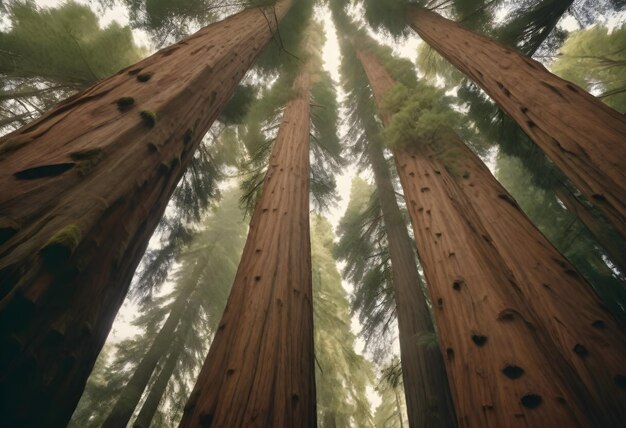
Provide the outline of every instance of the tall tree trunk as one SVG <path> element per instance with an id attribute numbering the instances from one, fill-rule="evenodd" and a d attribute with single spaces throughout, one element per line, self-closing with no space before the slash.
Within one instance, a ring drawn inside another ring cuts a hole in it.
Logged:
<path id="1" fill-rule="evenodd" d="M 147 352 L 135 369 L 132 376 L 121 392 L 115 404 L 111 410 L 107 418 L 103 423 L 102 428 L 110 428 L 125 427 L 129 422 L 162 355 L 166 354 L 180 320 L 184 313 L 190 310 L 189 306 L 198 306 L 188 300 L 195 288 L 194 286 L 189 285 L 181 291 L 173 305 L 167 319 L 159 331 Z M 195 269 L 202 268 L 196 265 Z"/>
<path id="2" fill-rule="evenodd" d="M 212 25 L 72 97 L 26 127 L 0 139 L 0 331 L 0 417 L 4 426 L 65 426 L 81 394 L 90 371 L 110 329 L 113 319 L 125 296 L 134 271 L 176 185 L 201 140 L 247 70 L 254 63 L 292 2 L 281 0 L 272 9 L 249 9 Z"/>
<path id="3" fill-rule="evenodd" d="M 626 118 L 577 86 L 550 73 L 539 63 L 535 61 L 423 8 L 410 7 L 407 14 L 408 24 L 420 35 L 422 39 L 479 86 L 502 108 L 547 155 L 594 205 L 598 207 L 621 234 L 626 237 Z"/>
<path id="4" fill-rule="evenodd" d="M 226 309 L 204 365 L 185 410 L 181 427 L 210 427 L 275 426 L 312 427 L 316 425 L 311 267 L 309 225 L 309 104 L 310 76 L 305 65 L 293 84 L 294 95 L 285 108 L 283 118 L 270 159 L 261 197 L 256 206 L 250 225 L 250 230 Z"/>
<path id="5" fill-rule="evenodd" d="M 140 410 L 136 419 L 133 424 L 133 428 L 149 428 L 171 378 L 183 348 L 184 344 L 180 338 L 186 336 L 188 330 L 191 326 L 190 322 L 187 329 L 183 332 L 177 331 L 178 335 L 175 346 L 172 346 L 165 362 L 152 386 L 150 387 L 149 392 Z"/>
<path id="6" fill-rule="evenodd" d="M 379 141 L 371 140 L 368 150 L 384 220 L 392 268 L 393 286 L 397 313 L 403 378 L 409 420 L 412 427 L 450 427 L 456 425 L 446 372 L 441 353 L 438 347 L 420 345 L 420 336 L 436 334 L 428 306 L 420 285 L 421 281 L 418 272 L 407 228 L 397 203 L 390 173 Z"/>
<path id="7" fill-rule="evenodd" d="M 592 210 L 579 200 L 565 184 L 560 184 L 555 187 L 555 194 L 565 207 L 578 218 L 600 245 L 605 251 L 612 263 L 619 269 L 622 274 L 626 275 L 626 254 L 624 250 L 624 240 L 619 237 L 614 235 L 609 229 L 592 211 Z"/>
<path id="8" fill-rule="evenodd" d="M 618 375 L 623 375 L 626 368 L 626 342 L 620 327 L 602 305 L 591 287 L 567 260 L 543 235 L 524 214 L 515 201 L 499 183 L 480 159 L 455 135 L 451 133 L 446 142 L 454 160 L 445 163 L 454 170 L 463 171 L 463 174 L 452 174 L 474 209 L 481 214 L 481 220 L 492 240 L 494 246 L 511 270 L 521 291 L 540 319 L 544 328 L 559 349 L 563 358 L 576 372 L 585 389 L 587 397 L 582 398 L 595 401 L 595 407 L 601 410 L 612 426 L 617 426 L 626 421 L 626 396 L 613 379 Z"/>
<path id="9" fill-rule="evenodd" d="M 585 284 L 574 284 L 581 289 L 572 294 L 583 295 L 578 301 L 587 312 L 585 321 L 557 327 L 557 318 L 572 307 L 549 296 L 547 303 L 543 283 L 534 283 L 535 278 L 522 272 L 536 267 L 532 263 L 520 264 L 512 263 L 517 243 L 525 248 L 537 239 L 518 224 L 508 222 L 507 226 L 515 231 L 515 239 L 492 238 L 490 231 L 496 235 L 503 222 L 487 225 L 494 218 L 490 215 L 484 222 L 464 192 L 481 191 L 476 186 L 463 190 L 454 177 L 436 157 L 427 145 L 418 144 L 410 148 L 394 148 L 394 155 L 416 237 L 416 242 L 431 293 L 436 302 L 436 316 L 457 412 L 460 426 L 614 426 L 622 412 L 614 406 L 621 399 L 613 398 L 607 404 L 600 401 L 606 393 L 597 393 L 601 387 L 611 387 L 612 393 L 624 394 L 613 389 L 624 386 L 624 373 L 616 370 L 624 366 L 623 338 L 616 324 L 600 306 Z M 358 53 L 379 106 L 384 96 L 395 83 L 376 57 L 367 51 Z M 604 370 L 594 362 L 591 367 L 604 383 L 597 387 L 587 384 L 591 373 L 586 366 L 591 347 L 576 341 L 576 333 L 566 329 L 580 326 L 586 334 L 584 343 L 592 343 L 603 350 L 593 356 L 609 364 Z M 567 263 L 556 251 L 556 261 L 560 274 L 569 269 Z M 607 372 L 612 372 L 611 386 L 606 383 Z M 382 114 L 383 123 L 388 124 L 391 116 Z M 504 244 L 511 247 L 502 253 Z"/>
<path id="10" fill-rule="evenodd" d="M 393 387 L 394 394 L 397 408 L 397 413 L 398 415 L 400 428 L 403 428 L 404 424 L 404 417 L 402 407 L 402 402 L 397 387 Z"/>

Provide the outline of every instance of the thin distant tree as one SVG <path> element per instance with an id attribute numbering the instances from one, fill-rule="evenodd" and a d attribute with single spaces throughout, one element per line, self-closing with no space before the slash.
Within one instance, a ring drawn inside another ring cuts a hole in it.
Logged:
<path id="1" fill-rule="evenodd" d="M 343 55 L 342 75 L 348 98 L 346 105 L 354 111 L 351 116 L 358 154 L 365 159 L 372 170 L 385 232 L 386 250 L 390 261 L 393 292 L 398 326 L 404 384 L 409 420 L 414 426 L 455 426 L 454 412 L 442 356 L 438 348 L 421 346 L 419 338 L 436 336 L 427 300 L 421 288 L 421 280 L 418 272 L 414 253 L 405 222 L 397 202 L 392 177 L 385 157 L 370 93 L 367 88 L 367 79 L 359 62 L 356 58 L 356 52 L 351 40 L 356 40 L 358 31 L 335 3 L 333 9 L 337 28 L 344 34 L 340 44 Z M 348 235 L 344 244 L 339 246 L 345 256 L 360 246 L 350 240 L 355 238 Z M 372 223 L 367 229 L 374 228 Z"/>
<path id="2" fill-rule="evenodd" d="M 175 187 L 202 138 L 236 88 L 237 84 L 273 37 L 277 25 L 291 7 L 290 0 L 279 0 L 275 5 L 250 8 L 217 23 L 70 98 L 29 125 L 0 139 L 0 185 L 4 190 L 0 197 L 0 310 L 0 385 L 3 421 L 6 425 L 65 426 L 80 396 L 86 380 L 122 302 L 135 269 Z"/>
<path id="3" fill-rule="evenodd" d="M 92 407 L 94 423 L 88 426 L 103 426 L 103 412 L 107 418 L 105 424 L 114 422 L 119 426 L 126 426 L 135 413 L 134 426 L 148 427 L 153 419 L 176 370 L 178 378 L 190 380 L 203 360 L 194 357 L 196 352 L 202 358 L 207 348 L 206 339 L 213 334 L 225 305 L 245 239 L 246 227 L 243 215 L 238 205 L 240 194 L 238 190 L 228 189 L 219 203 L 215 203 L 188 245 L 177 254 L 178 268 L 166 278 L 175 283 L 174 289 L 166 295 L 152 298 L 141 305 L 141 315 L 132 322 L 143 333 L 117 344 L 117 356 L 107 369 L 109 381 L 108 397 L 102 400 L 102 406 Z M 84 408 L 88 404 L 83 397 L 71 422 L 78 426 L 86 422 L 77 419 L 76 413 L 85 413 Z M 176 403 L 176 397 L 171 393 L 166 396 L 171 408 L 185 403 Z M 92 394 L 92 374 L 84 395 Z M 137 415 L 137 406 L 143 396 L 145 399 Z M 112 406 L 103 405 L 108 401 L 114 401 Z"/>
<path id="4" fill-rule="evenodd" d="M 316 382 L 318 425 L 322 428 L 350 426 L 368 427 L 373 425 L 366 389 L 372 382 L 373 375 L 369 362 L 355 351 L 355 338 L 351 331 L 349 304 L 346 293 L 341 284 L 341 278 L 333 255 L 334 237 L 330 223 L 323 216 L 315 215 L 311 226 L 312 234 L 313 300 L 315 333 Z"/>
<path id="5" fill-rule="evenodd" d="M 382 400 L 376 409 L 375 416 L 375 426 L 389 428 L 404 428 L 405 426 L 410 426 L 406 420 L 406 406 L 404 398 L 401 392 L 403 382 L 400 361 L 396 356 L 391 362 L 382 369 L 376 389 Z"/>

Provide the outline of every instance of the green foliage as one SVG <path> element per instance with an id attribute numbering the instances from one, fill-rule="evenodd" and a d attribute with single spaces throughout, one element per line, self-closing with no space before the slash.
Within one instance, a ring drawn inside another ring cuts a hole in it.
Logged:
<path id="1" fill-rule="evenodd" d="M 313 0 L 296 0 L 291 8 L 281 22 L 274 34 L 272 39 L 259 58 L 256 64 L 257 69 L 265 73 L 269 74 L 274 72 L 280 68 L 281 74 L 288 72 L 294 73 L 301 64 L 306 61 L 307 57 L 310 53 L 305 45 L 306 31 L 312 20 L 313 12 Z"/>
<path id="2" fill-rule="evenodd" d="M 159 329 L 171 311 L 176 298 L 185 290 L 193 290 L 175 333 L 162 352 L 163 357 L 159 364 L 160 368 L 168 355 L 175 352 L 178 360 L 165 393 L 165 399 L 161 403 L 161 411 L 154 423 L 160 422 L 165 426 L 175 426 L 182 415 L 182 410 L 204 359 L 210 340 L 221 318 L 234 278 L 246 236 L 247 228 L 238 206 L 239 194 L 237 190 L 226 190 L 221 204 L 214 206 L 210 214 L 204 220 L 202 229 L 194 234 L 192 240 L 177 257 L 179 268 L 168 277 L 175 284 L 169 293 L 146 300 L 133 323 L 142 333 L 115 345 L 115 358 L 109 361 L 101 355 L 98 364 L 101 369 L 95 370 L 89 379 L 85 393 L 81 399 L 70 426 L 81 427 L 98 427 L 118 397 L 119 392 L 152 343 Z M 144 395 L 149 392 L 159 370 L 157 369 Z M 97 406 L 93 406 L 95 397 L 99 398 Z"/>
<path id="3" fill-rule="evenodd" d="M 567 80 L 572 81 L 586 89 L 595 93 L 608 105 L 622 113 L 626 113 L 626 24 L 609 32 L 608 28 L 601 26 L 596 26 L 573 33 L 565 42 L 551 68 L 553 72 Z"/>
<path id="4" fill-rule="evenodd" d="M 224 107 L 220 113 L 219 120 L 226 125 L 241 124 L 244 120 L 251 104 L 254 100 L 256 96 L 256 88 L 251 85 L 242 84 L 237 87 L 233 95 L 229 101 Z"/>
<path id="5" fill-rule="evenodd" d="M 377 30 L 384 30 L 394 36 L 400 36 L 407 35 L 409 30 L 406 25 L 406 9 L 408 4 L 415 3 L 409 0 L 362 0 L 365 10 L 365 17 L 370 25 Z"/>
<path id="6" fill-rule="evenodd" d="M 348 132 L 344 138 L 345 151 L 364 168 L 368 163 L 368 148 L 370 143 L 380 143 L 381 124 L 368 80 L 357 54 L 355 46 L 375 54 L 387 68 L 396 80 L 411 88 L 417 85 L 415 70 L 410 62 L 402 59 L 398 59 L 388 47 L 382 46 L 375 41 L 362 29 L 356 26 L 346 14 L 341 3 L 337 1 L 330 4 L 334 20 L 340 35 L 341 61 L 340 68 L 342 83 L 347 96 L 343 106 L 346 110 Z"/>
<path id="7" fill-rule="evenodd" d="M 479 29 L 492 19 L 494 11 L 506 0 L 361 0 L 365 9 L 365 18 L 374 29 L 385 31 L 395 37 L 405 36 L 410 33 L 406 21 L 406 13 L 408 5 L 419 6 L 444 14 L 452 13 L 455 20 L 473 29 Z"/>
<path id="8" fill-rule="evenodd" d="M 401 372 L 400 359 L 396 356 L 381 372 L 380 379 L 376 389 L 381 398 L 381 402 L 377 408 L 375 414 L 375 427 L 401 428 L 405 426 L 409 426 L 406 414 L 406 405 L 404 395 Z"/>
<path id="9" fill-rule="evenodd" d="M 410 90 L 401 84 L 397 84 L 386 96 L 384 102 L 384 108 L 389 114 L 393 114 L 391 122 L 382 133 L 384 141 L 392 147 L 405 147 L 417 144 L 427 144 L 436 145 L 445 143 L 444 138 L 449 135 L 451 129 L 460 123 L 459 115 L 452 110 L 448 105 L 449 100 L 441 90 L 424 84 L 420 84 Z"/>
<path id="10" fill-rule="evenodd" d="M 619 276 L 607 266 L 603 259 L 602 251 L 573 213 L 566 211 L 554 195 L 553 191 L 539 188 L 532 183 L 531 176 L 518 159 L 506 156 L 500 156 L 497 160 L 497 178 L 513 196 L 530 219 L 555 246 L 562 253 L 571 261 L 597 292 L 605 304 L 616 317 L 626 321 L 626 284 L 623 278 Z"/>
<path id="11" fill-rule="evenodd" d="M 141 59 L 147 52 L 134 44 L 131 29 L 113 22 L 104 29 L 99 26 L 97 17 L 89 7 L 70 1 L 56 8 L 38 9 L 32 1 L 23 0 L 7 3 L 8 30 L 0 33 L 0 132 L 5 126 L 8 130 L 25 124 L 71 94 Z"/>
<path id="12" fill-rule="evenodd" d="M 82 87 L 108 76 L 127 66 L 136 62 L 146 54 L 145 50 L 134 45 L 131 30 L 114 22 L 104 29 L 99 27 L 97 16 L 86 6 L 70 1 L 57 8 L 39 9 L 32 2 L 18 1 L 10 4 L 9 9 L 10 31 L 0 34 L 0 56 L 5 57 L 0 63 L 0 75 L 11 78 L 37 78 L 53 82 Z"/>
<path id="13" fill-rule="evenodd" d="M 62 270 L 74 251 L 78 246 L 82 240 L 83 234 L 79 226 L 71 224 L 56 232 L 40 250 L 40 254 L 43 262 L 47 269 L 55 272 Z"/>
<path id="14" fill-rule="evenodd" d="M 572 0 L 545 0 L 540 2 L 531 2 L 528 4 L 523 3 L 509 14 L 507 21 L 501 26 L 495 30 L 495 37 L 502 42 L 512 47 L 515 47 L 526 55 L 533 55 L 555 29 L 558 22 L 567 10 L 575 2 Z M 564 35 L 562 32 L 556 32 L 560 40 Z"/>
<path id="15" fill-rule="evenodd" d="M 157 47 L 165 46 L 179 40 L 201 26 L 207 25 L 217 17 L 215 13 L 226 7 L 221 0 L 120 0 L 128 10 L 130 22 L 134 28 L 142 29 L 151 35 Z M 109 7 L 115 4 L 115 0 L 98 0 L 103 7 Z"/>
<path id="16" fill-rule="evenodd" d="M 330 223 L 320 215 L 312 218 L 311 235 L 314 322 L 315 332 L 316 379 L 318 420 L 321 427 L 344 427 L 353 426 L 364 427 L 373 426 L 365 388 L 371 383 L 373 377 L 369 363 L 354 350 L 355 338 L 351 332 L 350 313 L 347 295 L 341 284 L 341 278 L 332 254 L 334 237 Z"/>
<path id="17" fill-rule="evenodd" d="M 177 256 L 185 245 L 189 243 L 195 223 L 201 219 L 212 201 L 219 197 L 218 183 L 224 178 L 224 170 L 235 164 L 242 150 L 239 139 L 232 137 L 234 131 L 217 123 L 197 149 L 191 162 L 177 186 L 171 198 L 169 208 L 159 224 L 155 233 L 159 238 L 159 245 L 155 248 L 148 249 L 139 268 L 136 284 L 131 290 L 133 295 L 141 299 L 149 298 L 163 283 Z"/>
<path id="18" fill-rule="evenodd" d="M 298 68 L 292 69 L 289 63 L 275 82 L 269 89 L 262 91 L 258 99 L 251 107 L 248 114 L 243 140 L 251 157 L 244 167 L 248 174 L 242 185 L 244 192 L 242 203 L 248 213 L 252 211 L 261 193 L 268 160 L 281 122 L 282 112 L 288 102 L 296 95 L 292 87 L 294 80 L 299 72 L 306 72 L 310 74 L 312 86 L 310 91 L 311 167 L 311 189 L 312 201 L 317 209 L 324 210 L 334 202 L 335 195 L 334 191 L 335 187 L 334 174 L 343 163 L 339 138 L 337 136 L 337 125 L 338 109 L 333 82 L 329 74 L 321 69 L 322 65 L 320 51 L 323 39 L 321 26 L 314 23 L 304 32 L 300 54 L 308 61 L 299 64 Z"/>
<path id="19" fill-rule="evenodd" d="M 390 262 L 379 199 L 371 186 L 359 177 L 352 180 L 350 200 L 346 211 L 339 224 L 337 231 L 339 239 L 335 249 L 335 255 L 339 261 L 344 262 L 343 277 L 354 285 L 354 291 L 351 303 L 353 312 L 357 312 L 362 328 L 360 333 L 375 361 L 381 361 L 388 355 L 394 335 L 393 327 L 396 316 Z"/>
<path id="20" fill-rule="evenodd" d="M 418 47 L 416 62 L 417 67 L 423 75 L 423 79 L 431 85 L 436 85 L 439 81 L 439 79 L 443 79 L 443 84 L 446 89 L 451 89 L 457 86 L 466 80 L 465 75 L 459 71 L 437 52 L 426 43 L 422 43 Z"/>

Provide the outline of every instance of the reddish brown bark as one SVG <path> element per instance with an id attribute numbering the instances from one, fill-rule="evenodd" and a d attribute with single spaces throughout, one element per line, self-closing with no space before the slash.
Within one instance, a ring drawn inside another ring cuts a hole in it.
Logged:
<path id="1" fill-rule="evenodd" d="M 435 331 L 426 299 L 422 291 L 414 254 L 405 221 L 398 206 L 389 169 L 383 154 L 383 149 L 378 141 L 374 139 L 369 144 L 368 152 L 381 205 L 387 238 L 392 269 L 392 279 L 398 324 L 403 380 L 408 418 L 412 427 L 452 427 L 456 425 L 453 406 L 442 356 L 438 347 L 420 345 L 420 338 L 424 335 L 434 335 Z"/>
<path id="2" fill-rule="evenodd" d="M 566 361 L 574 368 L 587 394 L 579 398 L 586 401 L 595 401 L 593 407 L 601 411 L 612 426 L 617 426 L 626 421 L 626 395 L 615 382 L 615 377 L 626 373 L 626 341 L 620 328 L 600 302 L 591 287 L 575 269 L 528 219 L 508 192 L 500 185 L 480 159 L 454 134 L 447 141 L 455 155 L 454 168 L 464 172 L 454 177 L 470 203 L 481 216 L 482 221 L 495 247 L 512 271 L 522 292 Z"/>
<path id="3" fill-rule="evenodd" d="M 408 11 L 408 24 L 419 34 L 421 38 L 478 85 L 502 108 L 547 155 L 594 205 L 598 207 L 621 234 L 626 237 L 626 117 L 610 108 L 577 86 L 556 76 L 535 61 L 423 8 L 411 7 Z"/>
<path id="4" fill-rule="evenodd" d="M 310 76 L 305 68 L 297 78 L 293 87 L 295 95 L 286 105 L 283 118 L 270 159 L 261 197 L 256 206 L 250 225 L 250 230 L 228 303 L 206 360 L 185 410 L 181 427 L 312 427 L 316 425 L 311 267 L 309 225 L 309 100 Z"/>
<path id="5" fill-rule="evenodd" d="M 0 381 L 2 426 L 65 426 L 77 402 L 89 373 L 109 331 L 115 315 L 126 294 L 130 280 L 172 192 L 201 139 L 235 89 L 237 84 L 271 38 L 273 30 L 290 6 L 290 1 L 280 1 L 273 10 L 249 9 L 213 25 L 66 100 L 38 120 L 0 140 L 0 308 Z"/>
<path id="6" fill-rule="evenodd" d="M 601 307 L 587 285 L 516 207 L 506 192 L 494 192 L 494 184 L 482 175 L 481 186 L 459 186 L 457 180 L 435 156 L 427 145 L 419 144 L 409 150 L 396 148 L 394 154 L 414 229 L 419 254 L 436 308 L 436 316 L 460 426 L 611 426 L 623 419 L 622 411 L 624 373 L 620 371 L 625 364 L 624 339 L 616 324 Z M 360 57 L 378 103 L 393 86 L 394 81 L 374 55 L 361 51 Z M 383 123 L 389 123 L 390 115 L 383 115 Z M 525 258 L 519 254 L 518 248 L 524 248 Z M 487 195 L 481 201 L 477 195 Z"/>

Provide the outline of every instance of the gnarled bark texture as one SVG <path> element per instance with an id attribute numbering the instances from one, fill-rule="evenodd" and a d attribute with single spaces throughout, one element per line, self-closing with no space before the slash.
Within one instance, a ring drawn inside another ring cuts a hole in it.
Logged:
<path id="1" fill-rule="evenodd" d="M 312 427 L 316 425 L 311 267 L 309 225 L 309 100 L 310 76 L 305 66 L 294 83 L 294 96 L 285 107 L 283 118 L 270 159 L 261 197 L 256 206 L 250 225 L 250 230 L 226 309 L 206 360 L 185 410 L 181 427 Z"/>
<path id="2" fill-rule="evenodd" d="M 381 205 L 389 249 L 392 268 L 392 278 L 398 323 L 403 381 L 409 421 L 413 427 L 451 427 L 456 426 L 453 406 L 442 356 L 438 347 L 420 345 L 420 336 L 436 334 L 424 293 L 422 292 L 414 254 L 405 221 L 398 206 L 390 173 L 380 143 L 373 139 L 369 144 L 368 152 Z"/>
<path id="3" fill-rule="evenodd" d="M 508 202 L 509 194 L 499 192 L 480 202 L 467 196 L 472 192 L 488 194 L 475 186 L 460 186 L 455 177 L 424 143 L 408 149 L 394 148 L 394 155 L 410 213 L 420 257 L 436 308 L 435 312 L 460 426 L 484 427 L 517 426 L 613 426 L 623 420 L 618 404 L 623 400 L 624 366 L 623 337 L 617 326 L 577 274 L 545 239 L 515 207 Z M 378 104 L 395 83 L 374 55 L 364 52 L 360 56 Z M 577 299 L 560 302 L 548 289 L 568 277 L 577 278 L 569 282 Z M 515 242 L 529 252 L 538 251 L 537 257 L 528 255 L 532 260 L 516 262 Z M 601 387 L 619 395 L 604 402 L 606 392 L 600 392 Z M 571 320 L 574 310 L 584 313 L 580 322 Z M 493 198 L 504 204 L 482 210 L 482 204 L 494 204 Z M 598 348 L 588 366 L 591 344 Z M 542 263 L 539 259 L 547 253 L 554 258 Z M 502 210 L 516 209 L 515 218 Z M 596 372 L 602 384 L 593 384 Z M 389 123 L 389 115 L 383 114 L 383 123 Z M 546 280 L 544 269 L 552 276 Z M 580 335 L 572 330 L 582 328 Z"/>
<path id="4" fill-rule="evenodd" d="M 249 9 L 213 25 L 66 100 L 33 123 L 0 139 L 0 318 L 0 414 L 4 426 L 66 426 L 126 292 L 135 269 L 177 183 L 201 139 L 272 35 L 277 23 L 284 16 L 291 2 L 279 1 L 273 9 Z"/>
<path id="5" fill-rule="evenodd" d="M 410 7 L 407 14 L 408 25 L 416 31 L 422 39 L 479 86 L 502 108 L 547 155 L 594 205 L 598 207 L 621 234 L 626 237 L 626 117 L 606 105 L 577 86 L 558 77 L 548 71 L 539 63 L 423 8 Z"/>
<path id="6" fill-rule="evenodd" d="M 178 328 L 176 338 L 170 348 L 170 352 L 154 382 L 151 386 L 148 394 L 133 424 L 133 428 L 149 428 L 152 421 L 169 383 L 178 362 L 179 357 L 182 352 L 184 344 L 184 338 L 192 326 L 191 322 L 186 325 Z"/>
<path id="7" fill-rule="evenodd" d="M 601 303 L 587 282 L 530 221 L 507 191 L 502 187 L 484 164 L 457 136 L 452 134 L 447 142 L 453 154 L 453 168 L 464 173 L 452 175 L 475 210 L 480 213 L 482 222 L 490 236 L 494 246 L 511 270 L 521 291 L 541 321 L 546 333 L 551 337 L 563 358 L 577 372 L 578 380 L 585 387 L 585 395 L 580 397 L 581 402 L 587 402 L 590 409 L 600 410 L 608 422 L 615 427 L 626 421 L 626 393 L 615 380 L 618 376 L 626 374 L 626 340 L 619 326 Z"/>

